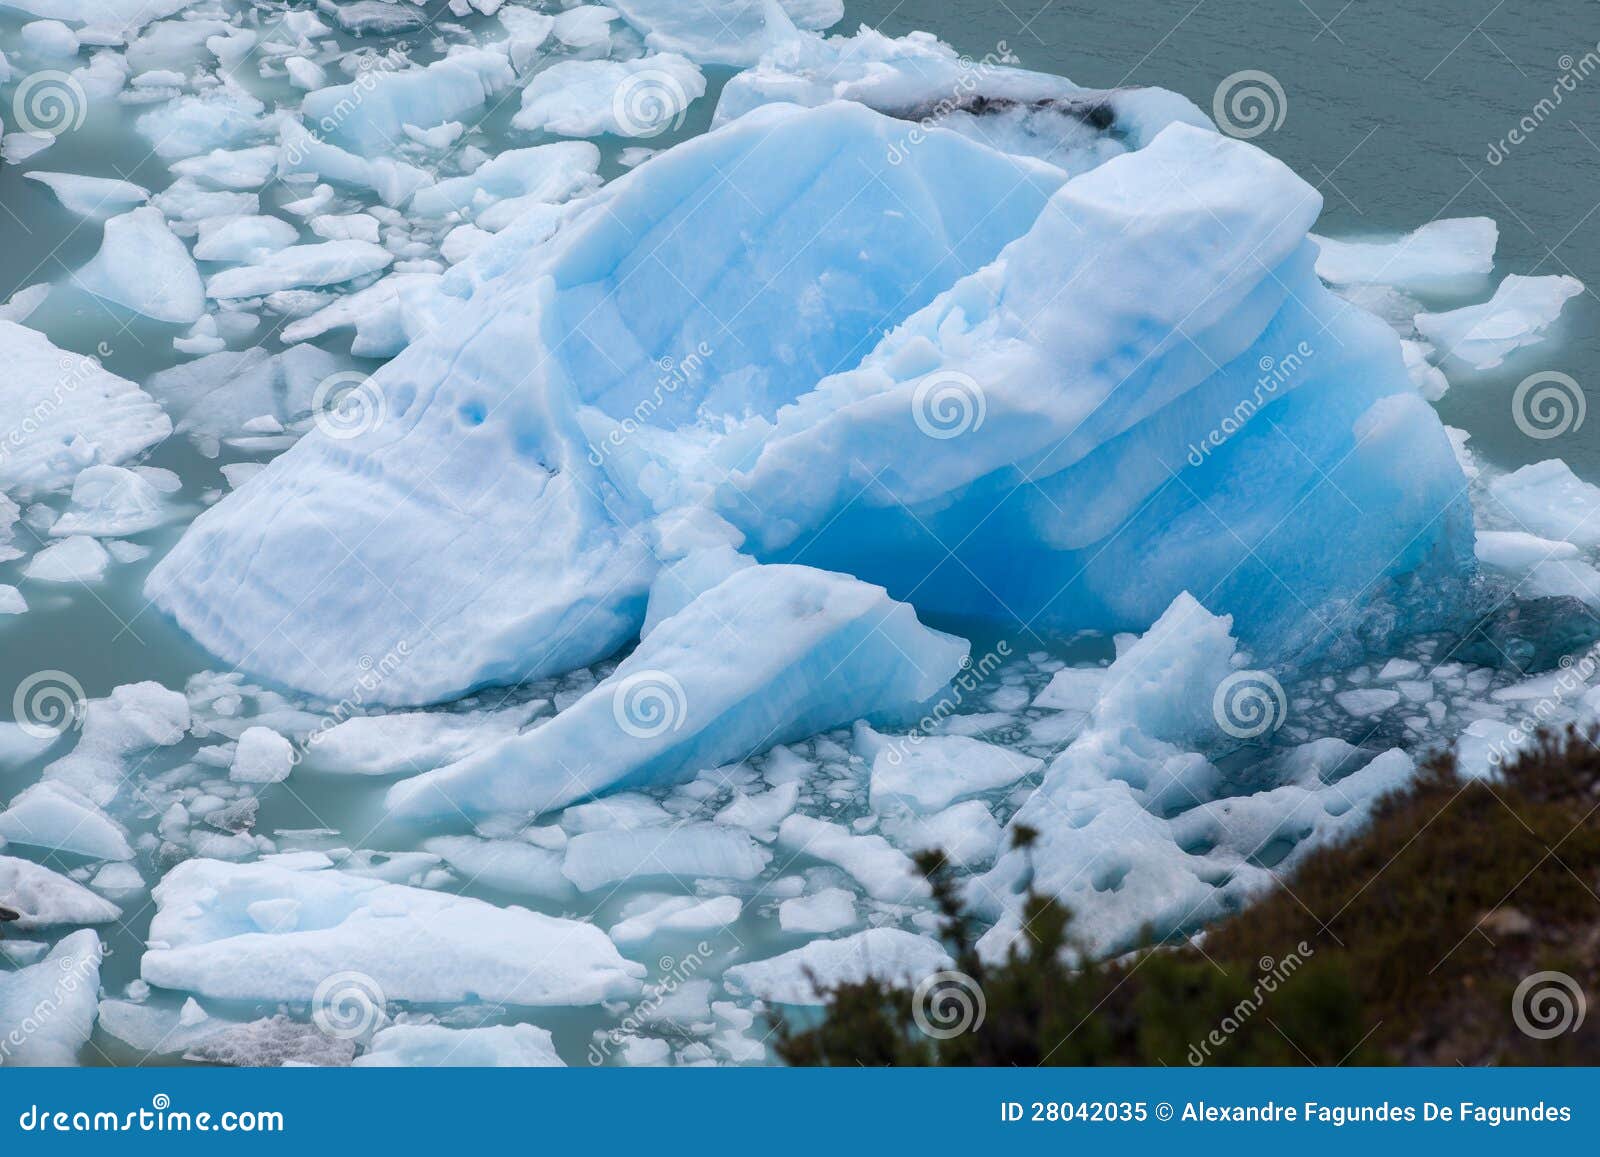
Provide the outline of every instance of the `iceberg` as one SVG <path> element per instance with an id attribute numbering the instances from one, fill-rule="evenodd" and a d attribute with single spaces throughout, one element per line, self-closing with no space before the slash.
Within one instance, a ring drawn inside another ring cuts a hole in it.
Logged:
<path id="1" fill-rule="evenodd" d="M 922 626 L 909 606 L 890 601 L 882 590 L 845 577 L 795 566 L 764 566 L 739 571 L 660 624 L 612 674 L 546 724 L 391 789 L 387 800 L 392 813 L 421 820 L 510 812 L 541 813 L 611 790 L 689 778 L 698 772 L 865 717 L 906 716 L 932 697 L 959 671 L 968 644 Z"/>
<path id="2" fill-rule="evenodd" d="M 711 434 L 673 428 L 702 405 L 712 413 L 773 412 L 962 273 L 979 268 L 1033 221 L 1061 174 L 947 135 L 919 151 L 917 164 L 879 174 L 890 199 L 919 207 L 912 215 L 859 196 L 861 173 L 877 166 L 896 124 L 859 107 L 843 104 L 811 111 L 775 108 L 673 149 L 596 193 L 554 239 L 524 252 L 481 253 L 445 278 L 453 291 L 469 293 L 461 324 L 434 324 L 373 378 L 376 421 L 352 438 L 312 432 L 245 489 L 202 515 L 152 574 L 146 592 L 206 646 L 291 684 L 339 699 L 359 676 L 358 655 L 382 653 L 426 627 L 428 640 L 380 689 L 381 703 L 404 706 L 456 697 L 472 688 L 570 670 L 611 654 L 639 631 L 657 561 L 644 526 L 656 504 L 637 488 L 647 442 L 664 441 L 661 452 L 687 453 Z M 489 256 L 499 259 L 478 284 L 455 275 Z M 878 255 L 871 279 L 854 267 L 863 246 Z M 764 176 L 734 189 L 719 174 L 736 170 Z M 379 529 L 403 508 L 406 534 Z M 624 437 L 624 422 L 644 426 L 640 439 Z M 681 277 L 712 313 L 676 286 Z M 625 444 L 609 456 L 612 433 Z"/>
<path id="3" fill-rule="evenodd" d="M 517 1006 L 582 1005 L 638 994 L 644 968 L 623 959 L 603 931 L 592 925 L 326 869 L 301 871 L 264 863 L 235 864 L 199 859 L 178 864 L 152 891 L 157 906 L 141 968 L 146 983 L 219 999 L 312 1002 L 329 979 L 358 974 L 366 996 L 376 1005 L 390 1000 L 439 1005 L 481 1001 Z M 292 901 L 293 919 L 276 915 L 264 930 L 250 912 L 263 901 Z"/>
<path id="4" fill-rule="evenodd" d="M 730 547 L 763 564 L 796 564 L 858 577 L 931 614 L 1056 631 L 1142 629 L 1191 586 L 1238 622 L 1243 642 L 1268 657 L 1330 644 L 1342 617 L 1388 602 L 1408 628 L 1440 614 L 1473 565 L 1470 505 L 1449 437 L 1411 382 L 1395 335 L 1321 286 L 1307 232 L 1322 206 L 1316 191 L 1255 147 L 1179 121 L 1079 175 L 933 127 L 897 166 L 882 163 L 906 124 L 852 102 L 765 106 L 660 155 L 571 208 L 559 231 L 521 245 L 514 226 L 442 278 L 436 323 L 374 376 L 358 430 L 311 433 L 243 490 L 202 515 L 149 578 L 146 593 L 211 651 L 281 682 L 336 699 L 360 676 L 354 660 L 405 644 L 411 653 L 378 691 L 386 705 L 416 704 L 574 668 L 612 654 L 641 632 L 654 577 L 700 550 Z"/>

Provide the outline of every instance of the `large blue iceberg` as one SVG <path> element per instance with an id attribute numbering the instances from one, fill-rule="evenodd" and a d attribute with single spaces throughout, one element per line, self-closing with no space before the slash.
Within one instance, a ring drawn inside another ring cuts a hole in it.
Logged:
<path id="1" fill-rule="evenodd" d="M 1192 106 L 1175 98 L 1141 104 L 1138 129 L 1078 116 L 1060 164 L 954 131 L 920 127 L 856 103 L 760 104 L 565 209 L 557 229 L 511 225 L 446 277 L 432 327 L 375 375 L 363 428 L 317 430 L 199 520 L 149 578 L 147 593 L 215 654 L 284 684 L 338 700 L 359 681 L 371 703 L 418 704 L 585 665 L 619 651 L 641 632 L 652 582 L 713 550 L 844 573 L 885 588 L 926 618 L 958 617 L 1041 634 L 1146 628 L 1185 589 L 1233 620 L 1244 644 L 1270 657 L 1350 632 L 1352 608 L 1394 603 L 1470 566 L 1472 536 L 1463 478 L 1442 425 L 1410 383 L 1398 342 L 1382 323 L 1326 292 L 1314 273 L 1317 193 L 1267 153 L 1198 125 Z M 402 653 L 371 690 L 373 656 Z"/>

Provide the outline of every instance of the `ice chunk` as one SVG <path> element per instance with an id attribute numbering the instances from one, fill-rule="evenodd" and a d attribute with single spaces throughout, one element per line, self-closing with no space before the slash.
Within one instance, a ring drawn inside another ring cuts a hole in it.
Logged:
<path id="1" fill-rule="evenodd" d="M 78 284 L 89 292 L 158 321 L 191 325 L 205 313 L 205 292 L 197 269 L 184 243 L 172 233 L 159 209 L 146 205 L 106 221 L 103 244 L 94 259 L 74 276 Z"/>
<path id="2" fill-rule="evenodd" d="M 151 375 L 146 382 L 148 389 L 175 416 L 178 432 L 199 438 L 218 439 L 242 434 L 251 420 L 270 415 L 282 426 L 310 414 L 319 384 L 348 367 L 346 362 L 314 347 L 297 347 L 272 356 L 259 347 L 237 352 L 220 352 Z"/>
<path id="3" fill-rule="evenodd" d="M 111 803 L 126 778 L 125 760 L 131 755 L 162 746 L 170 746 L 182 740 L 191 721 L 188 703 L 183 695 L 148 681 L 118 686 L 109 697 L 89 701 L 83 709 L 81 735 L 74 750 L 47 766 L 43 775 L 47 782 L 67 785 L 102 806 Z"/>
<path id="4" fill-rule="evenodd" d="M 857 923 L 858 918 L 853 894 L 843 888 L 829 887 L 808 896 L 791 898 L 781 902 L 778 909 L 779 923 L 782 931 L 803 934 L 825 934 L 845 929 Z"/>
<path id="5" fill-rule="evenodd" d="M 430 184 L 433 178 L 425 171 L 407 163 L 386 157 L 366 158 L 347 151 L 315 134 L 296 121 L 286 119 L 279 127 L 280 151 L 278 164 L 280 176 L 315 177 L 376 192 L 386 205 L 401 205 L 417 190 Z M 309 207 L 314 211 L 320 208 L 321 198 L 312 197 Z M 295 202 L 285 209 L 296 213 Z"/>
<path id="6" fill-rule="evenodd" d="M 35 582 L 64 583 L 70 582 L 85 583 L 99 579 L 110 564 L 110 556 L 96 539 L 82 536 L 72 536 L 36 553 L 24 569 L 24 576 Z"/>
<path id="7" fill-rule="evenodd" d="M 243 144 L 263 134 L 268 126 L 264 105 L 237 84 L 230 82 L 200 94 L 179 96 L 141 115 L 136 123 L 138 130 L 150 141 L 155 152 L 169 161 Z"/>
<path id="8" fill-rule="evenodd" d="M 562 872 L 582 891 L 590 892 L 624 880 L 634 881 L 666 876 L 688 881 L 703 878 L 749 880 L 761 874 L 771 857 L 745 833 L 706 824 L 691 824 L 671 827 L 588 832 L 574 836 L 567 844 Z"/>
<path id="9" fill-rule="evenodd" d="M 1493 531 L 1479 530 L 1477 534 L 1475 550 L 1476 558 L 1488 568 L 1515 577 L 1520 577 L 1541 564 L 1552 561 L 1566 561 L 1578 558 L 1578 549 L 1573 543 L 1548 539 L 1519 531 Z"/>
<path id="10" fill-rule="evenodd" d="M 453 1029 L 440 1025 L 407 1024 L 390 1026 L 377 1032 L 367 1052 L 352 1062 L 354 1067 L 559 1067 L 565 1065 L 558 1055 L 549 1031 L 532 1025 L 489 1026 L 470 1029 Z"/>
<path id="11" fill-rule="evenodd" d="M 0 488 L 21 499 L 69 486 L 80 470 L 96 462 L 123 463 L 166 437 L 173 427 L 161 408 L 137 386 L 104 370 L 97 361 L 59 349 L 38 332 L 9 321 L 0 321 L 0 349 L 8 372 L 0 379 L 0 410 L 20 418 L 0 442 Z"/>
<path id="12" fill-rule="evenodd" d="M 664 53 L 628 61 L 572 60 L 558 63 L 538 73 L 523 89 L 521 109 L 512 121 L 515 128 L 579 137 L 613 134 L 624 137 L 651 137 L 680 126 L 689 104 L 705 94 L 706 80 L 699 68 L 681 55 Z"/>
<path id="13" fill-rule="evenodd" d="M 1550 459 L 1525 466 L 1510 474 L 1493 478 L 1488 487 L 1490 496 L 1515 524 L 1534 534 L 1590 548 L 1600 546 L 1600 488 L 1578 479 L 1567 464 L 1559 459 Z"/>
<path id="14" fill-rule="evenodd" d="M 0 905 L 19 913 L 21 918 L 8 926 L 23 931 L 63 924 L 87 925 L 105 923 L 120 918 L 121 910 L 69 878 L 40 865 L 14 857 L 0 855 Z"/>
<path id="15" fill-rule="evenodd" d="M 194 256 L 200 260 L 224 262 L 257 262 L 276 252 L 294 244 L 299 239 L 299 231 L 280 218 L 242 215 L 205 219 L 200 224 Z"/>
<path id="16" fill-rule="evenodd" d="M 240 735 L 229 774 L 230 780 L 241 783 L 256 784 L 276 783 L 288 778 L 295 762 L 295 749 L 288 740 L 269 728 L 254 725 Z"/>
<path id="17" fill-rule="evenodd" d="M 1165 90 L 1125 87 L 1109 90 L 1085 89 L 1061 77 L 1009 66 L 1005 46 L 976 63 L 924 31 L 894 39 L 864 25 L 853 37 L 790 34 L 762 54 L 759 63 L 733 77 L 724 88 L 713 124 L 720 125 L 764 104 L 779 102 L 815 106 L 842 99 L 858 102 L 905 122 L 884 159 L 898 166 L 925 143 L 933 126 L 964 134 L 991 146 L 1038 157 L 1072 173 L 1084 172 L 1110 158 L 1144 145 L 1173 121 L 1210 129 L 1211 121 L 1187 99 Z"/>
<path id="18" fill-rule="evenodd" d="M 839 984 L 863 982 L 870 977 L 900 986 L 912 987 L 929 976 L 951 966 L 951 957 L 934 939 L 897 929 L 873 928 L 839 939 L 815 941 L 774 958 L 732 966 L 725 974 L 725 982 L 735 991 L 776 1003 L 794 1005 L 814 1005 L 824 1003 L 823 993 Z"/>
<path id="19" fill-rule="evenodd" d="M 739 571 L 654 630 L 611 676 L 547 724 L 435 772 L 394 786 L 388 804 L 398 815 L 448 817 L 508 811 L 541 813 L 607 790 L 679 779 L 860 718 L 902 716 L 933 695 L 955 674 L 968 648 L 964 642 L 921 626 L 909 607 L 891 602 L 882 591 L 843 577 L 800 567 L 768 566 Z"/>
<path id="20" fill-rule="evenodd" d="M 1033 706 L 1061 711 L 1091 712 L 1095 707 L 1104 689 L 1106 671 L 1102 668 L 1064 668 L 1054 673 L 1049 684 L 1033 700 Z"/>
<path id="21" fill-rule="evenodd" d="M 966 797 L 1007 787 L 1021 778 L 1038 773 L 1043 767 L 1043 761 L 967 737 L 918 735 L 910 737 L 875 737 L 872 744 L 871 807 L 879 812 L 899 806 L 922 812 L 937 812 Z"/>
<path id="22" fill-rule="evenodd" d="M 1557 319 L 1566 301 L 1584 291 L 1580 280 L 1564 275 L 1530 277 L 1507 275 L 1489 302 L 1441 313 L 1423 313 L 1415 316 L 1416 329 L 1445 354 L 1483 370 L 1498 366 L 1513 350 L 1543 340 L 1543 331 Z"/>
<path id="23" fill-rule="evenodd" d="M 525 895 L 560 902 L 570 901 L 575 895 L 572 884 L 562 873 L 563 857 L 560 852 L 516 839 L 488 840 L 473 836 L 447 836 L 426 840 L 423 846 L 426 851 L 439 856 L 471 885 L 490 888 L 516 895 Z"/>
<path id="24" fill-rule="evenodd" d="M 161 494 L 140 474 L 122 467 L 96 464 L 81 471 L 73 484 L 72 505 L 49 529 L 52 537 L 83 535 L 110 537 L 137 534 L 163 524 L 172 514 L 164 503 Z"/>
<path id="25" fill-rule="evenodd" d="M 484 48 L 463 47 L 424 67 L 395 71 L 370 70 L 349 84 L 326 87 L 307 94 L 302 105 L 303 116 L 331 138 L 348 143 L 363 153 L 383 152 L 405 136 L 403 126 L 410 125 L 425 129 L 465 117 L 515 79 L 503 45 Z"/>
<path id="26" fill-rule="evenodd" d="M 9 1046 L 0 1052 L 0 1064 L 23 1066 L 69 1066 L 76 1063 L 78 1051 L 87 1041 L 96 1022 L 100 967 L 104 951 L 97 933 L 82 929 L 62 939 L 44 960 L 16 971 L 0 973 L 0 1038 Z"/>
<path id="27" fill-rule="evenodd" d="M 494 744 L 514 735 L 548 704 L 538 700 L 521 705 L 467 713 L 415 712 L 351 718 L 312 735 L 305 745 L 304 763 L 313 770 L 349 775 L 383 776 L 426 771 L 460 759 L 476 749 Z"/>
<path id="28" fill-rule="evenodd" d="M 261 145 L 237 150 L 217 149 L 205 154 L 180 160 L 170 167 L 177 176 L 192 178 L 212 187 L 231 190 L 249 190 L 258 189 L 272 179 L 276 172 L 279 149 L 271 145 Z"/>
<path id="29" fill-rule="evenodd" d="M 45 782 L 27 788 L 15 797 L 0 815 L 0 837 L 17 844 L 43 848 L 99 860 L 129 860 L 134 854 L 124 830 L 101 811 L 91 800 L 64 784 Z"/>
<path id="30" fill-rule="evenodd" d="M 1394 241 L 1346 241 L 1311 235 L 1319 250 L 1315 271 L 1324 280 L 1337 285 L 1384 285 L 1415 293 L 1437 292 L 1472 284 L 1492 272 L 1499 231 L 1495 222 L 1488 217 L 1437 219 Z"/>
<path id="31" fill-rule="evenodd" d="M 16 615 L 25 613 L 28 609 L 26 599 L 16 587 L 5 584 L 0 584 L 0 615 Z"/>
<path id="32" fill-rule="evenodd" d="M 607 5 L 579 4 L 560 13 L 554 18 L 552 27 L 555 37 L 570 48 L 605 50 L 609 45 L 611 37 L 610 25 L 618 18 L 618 13 Z"/>
<path id="33" fill-rule="evenodd" d="M 152 892 L 158 906 L 142 966 L 142 977 L 151 984 L 223 999 L 310 1002 L 325 982 L 359 973 L 367 999 L 453 1004 L 477 1000 L 520 1006 L 589 1004 L 638 993 L 644 969 L 621 958 L 605 933 L 591 925 L 333 871 L 295 871 L 270 865 L 191 860 L 176 866 Z M 295 898 L 301 905 L 297 928 L 279 933 L 259 932 L 245 910 L 257 900 Z"/>
<path id="34" fill-rule="evenodd" d="M 598 186 L 599 149 L 585 142 L 560 142 L 531 148 L 508 150 L 495 156 L 468 175 L 444 180 L 414 193 L 407 210 L 422 217 L 441 217 L 453 211 L 475 214 L 500 201 L 513 198 L 531 198 L 540 202 L 557 203 Z"/>
<path id="35" fill-rule="evenodd" d="M 237 298 L 259 296 L 296 287 L 317 287 L 337 284 L 386 268 L 395 259 L 387 249 L 369 242 L 346 240 L 294 246 L 269 253 L 256 264 L 224 270 L 211 276 L 206 283 L 205 292 L 213 298 Z"/>
<path id="36" fill-rule="evenodd" d="M 92 220 L 99 220 L 122 213 L 149 200 L 149 191 L 125 180 L 34 170 L 23 174 L 26 178 L 45 184 L 68 212 Z"/>
<path id="37" fill-rule="evenodd" d="M 621 919 L 609 929 L 612 940 L 623 947 L 647 941 L 659 935 L 676 933 L 695 934 L 721 929 L 737 920 L 742 910 L 742 903 L 737 897 L 724 895 L 703 899 L 690 896 L 647 895 L 634 898 L 619 913 Z"/>
<path id="38" fill-rule="evenodd" d="M 1097 952 L 1119 951 L 1136 944 L 1146 928 L 1158 937 L 1193 928 L 1272 883 L 1271 863 L 1287 869 L 1311 848 L 1362 823 L 1375 799 L 1406 781 L 1415 769 L 1406 754 L 1395 750 L 1331 784 L 1322 781 L 1322 771 L 1342 771 L 1354 752 L 1348 745 L 1299 749 L 1283 762 L 1282 782 L 1252 794 L 1224 795 L 1221 774 L 1197 749 L 1268 734 L 1284 721 L 1288 697 L 1269 673 L 1238 668 L 1229 623 L 1184 594 L 1142 638 L 1125 648 L 1106 673 L 1106 691 L 1084 731 L 1048 768 L 1041 785 L 1016 813 L 1011 826 L 1028 825 L 1040 834 L 1029 853 L 1009 849 L 969 891 L 969 899 L 998 921 L 978 945 L 986 957 L 1000 955 L 1017 933 L 1019 896 L 1030 886 L 1061 899 L 1073 911 L 1075 931 Z M 1400 699 L 1396 690 L 1374 689 L 1364 693 Z"/>
<path id="39" fill-rule="evenodd" d="M 907 815 L 889 818 L 884 824 L 884 831 L 891 840 L 909 852 L 933 851 L 942 853 L 951 863 L 976 868 L 994 861 L 1001 844 L 1002 830 L 985 803 L 971 799 L 930 816 Z"/>
<path id="40" fill-rule="evenodd" d="M 87 25 L 106 34 L 121 33 L 117 40 L 136 32 L 145 25 L 175 14 L 189 6 L 189 0 L 4 0 L 0 8 L 40 18 L 64 21 L 78 25 Z"/>
<path id="41" fill-rule="evenodd" d="M 688 4 L 667 0 L 611 0 L 610 6 L 620 12 L 625 20 L 645 36 L 646 44 L 657 51 L 680 53 L 700 63 L 746 67 L 755 63 L 764 51 L 795 36 L 797 27 L 813 31 L 829 28 L 844 17 L 843 0 L 698 0 Z"/>
<path id="42" fill-rule="evenodd" d="M 925 898 L 929 894 L 927 882 L 909 857 L 878 835 L 855 835 L 840 825 L 798 814 L 789 816 L 779 828 L 778 847 L 791 856 L 808 856 L 836 865 L 855 878 L 871 897 L 891 903 L 902 903 Z"/>

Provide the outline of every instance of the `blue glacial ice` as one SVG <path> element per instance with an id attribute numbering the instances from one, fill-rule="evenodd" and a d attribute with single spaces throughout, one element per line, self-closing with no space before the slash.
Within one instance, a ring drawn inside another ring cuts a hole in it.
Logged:
<path id="1" fill-rule="evenodd" d="M 1249 645 L 1276 652 L 1316 642 L 1305 614 L 1461 570 L 1472 549 L 1463 481 L 1444 429 L 1411 385 L 1396 341 L 1382 325 L 1321 289 L 1306 232 L 1321 207 L 1316 192 L 1258 149 L 1179 122 L 1081 176 L 939 130 L 885 169 L 906 123 L 844 102 L 808 109 L 761 107 L 659 157 L 572 208 L 553 238 L 524 246 L 513 227 L 444 279 L 436 324 L 375 376 L 364 428 L 314 433 L 268 467 L 264 480 L 204 514 L 150 578 L 147 592 L 209 648 L 287 684 L 339 698 L 356 677 L 355 658 L 406 646 L 414 653 L 377 691 L 382 703 L 421 703 L 577 666 L 607 656 L 638 633 L 655 573 L 686 552 L 670 528 L 720 519 L 733 529 L 701 531 L 764 562 L 791 561 L 859 576 L 933 614 L 957 613 L 1064 628 L 1140 629 L 1189 587 L 1236 618 Z"/>

